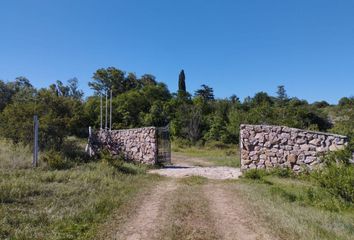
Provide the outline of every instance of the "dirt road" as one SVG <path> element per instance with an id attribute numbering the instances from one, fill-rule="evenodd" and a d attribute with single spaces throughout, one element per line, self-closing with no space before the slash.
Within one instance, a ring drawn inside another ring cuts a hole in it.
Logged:
<path id="1" fill-rule="evenodd" d="M 237 184 L 237 182 L 224 181 L 220 180 L 208 180 L 204 178 L 183 178 L 181 177 L 192 175 L 204 176 L 214 179 L 238 178 L 239 174 L 239 169 L 219 168 L 212 167 L 207 161 L 199 158 L 188 161 L 188 157 L 178 155 L 178 159 L 173 159 L 173 161 L 181 166 L 171 169 L 180 169 L 184 171 L 194 169 L 196 174 L 176 174 L 176 171 L 151 171 L 154 173 L 158 173 L 167 177 L 151 190 L 148 194 L 140 195 L 134 204 L 132 213 L 126 215 L 124 221 L 119 221 L 116 226 L 111 225 L 111 233 L 104 235 L 103 239 L 127 239 L 131 240 L 150 239 L 220 239 L 231 240 L 235 239 L 246 240 L 258 240 L 279 239 L 271 234 L 257 217 L 247 206 L 247 202 L 232 189 L 230 184 Z M 196 162 L 208 167 L 200 169 L 194 166 Z M 215 177 L 218 173 L 224 177 Z M 206 169 L 205 174 L 198 174 Z"/>

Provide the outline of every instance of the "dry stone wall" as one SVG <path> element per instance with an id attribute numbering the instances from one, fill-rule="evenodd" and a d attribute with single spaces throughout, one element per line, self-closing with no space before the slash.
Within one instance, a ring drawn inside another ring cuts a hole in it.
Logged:
<path id="1" fill-rule="evenodd" d="M 268 169 L 276 167 L 288 167 L 298 172 L 306 168 L 311 170 L 317 165 L 321 164 L 321 157 L 324 153 L 341 149 L 348 144 L 348 139 L 344 136 L 319 132 L 315 132 L 281 126 L 259 125 L 240 125 L 240 132 L 241 164 L 241 170 L 254 169 Z"/>
<path id="2" fill-rule="evenodd" d="M 127 160 L 141 163 L 150 164 L 155 164 L 157 160 L 157 136 L 155 127 L 147 127 L 143 128 L 120 130 L 101 130 L 91 136 L 91 147 L 96 154 L 102 149 L 106 149 L 113 155 L 117 155 L 122 153 Z"/>

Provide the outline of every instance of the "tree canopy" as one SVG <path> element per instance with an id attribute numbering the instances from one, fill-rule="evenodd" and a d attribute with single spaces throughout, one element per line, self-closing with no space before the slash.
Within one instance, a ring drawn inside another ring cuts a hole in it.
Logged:
<path id="1" fill-rule="evenodd" d="M 234 94 L 228 98 L 222 99 L 215 98 L 213 88 L 204 84 L 192 95 L 186 90 L 185 75 L 183 69 L 179 75 L 178 82 L 179 87 L 177 93 L 171 93 L 166 85 L 158 80 L 151 74 L 144 74 L 139 77 L 132 73 L 127 73 L 115 67 L 97 69 L 88 85 L 94 90 L 94 95 L 83 99 L 83 91 L 79 89 L 78 79 L 74 78 L 70 79 L 66 82 L 56 80 L 46 88 L 36 89 L 26 77 L 19 77 L 9 82 L 0 81 L 0 136 L 11 139 L 15 142 L 30 143 L 32 138 L 33 115 L 38 114 L 40 122 L 40 144 L 42 148 L 60 148 L 65 138 L 72 135 L 83 137 L 87 135 L 87 127 L 91 126 L 95 128 L 100 128 L 100 94 L 104 94 L 106 90 L 113 89 L 113 99 L 112 108 L 114 129 L 129 128 L 147 126 L 165 126 L 169 124 L 171 131 L 171 136 L 175 139 L 179 138 L 192 143 L 211 141 L 220 141 L 226 143 L 237 143 L 239 138 L 239 127 L 241 123 L 283 125 L 305 129 L 325 131 L 332 131 L 350 136 L 354 135 L 353 129 L 354 115 L 353 110 L 354 102 L 353 97 L 344 97 L 338 101 L 338 105 L 331 105 L 324 101 L 320 101 L 310 104 L 304 100 L 288 96 L 284 86 L 279 86 L 274 97 L 265 92 L 258 92 L 242 101 Z"/>

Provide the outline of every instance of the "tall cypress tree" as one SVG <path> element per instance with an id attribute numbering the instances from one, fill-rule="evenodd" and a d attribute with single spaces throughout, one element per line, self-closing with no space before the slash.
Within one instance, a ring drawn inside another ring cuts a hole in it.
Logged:
<path id="1" fill-rule="evenodd" d="M 182 69 L 179 75 L 179 83 L 178 81 L 179 92 L 186 92 L 185 76 L 184 70 Z"/>

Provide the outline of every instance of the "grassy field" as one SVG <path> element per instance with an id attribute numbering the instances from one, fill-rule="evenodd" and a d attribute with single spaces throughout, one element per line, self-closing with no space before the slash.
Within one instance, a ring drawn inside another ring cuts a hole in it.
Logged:
<path id="1" fill-rule="evenodd" d="M 30 168 L 31 157 L 29 149 L 21 147 L 15 147 L 2 141 L 0 152 L 0 239 L 93 239 L 100 225 L 113 211 L 122 207 L 133 198 L 141 190 L 148 188 L 161 179 L 156 176 L 144 174 L 142 168 L 134 174 L 124 174 L 106 163 L 102 162 L 93 162 L 79 165 L 68 170 L 52 171 L 42 167 L 35 169 Z M 130 168 L 137 168 L 135 165 Z"/>
<path id="2" fill-rule="evenodd" d="M 181 153 L 186 156 L 202 158 L 213 163 L 213 165 L 219 166 L 240 167 L 240 160 L 239 147 L 236 145 L 215 145 L 199 147 L 193 146 L 180 146 L 176 143 L 172 143 L 172 151 L 177 153 Z"/>
<path id="3" fill-rule="evenodd" d="M 354 207 L 343 202 L 317 186 L 307 181 L 297 179 L 285 178 L 281 178 L 274 176 L 268 176 L 259 181 L 244 179 L 230 183 L 230 190 L 241 195 L 252 211 L 251 212 L 263 220 L 267 227 L 283 239 L 349 239 L 354 239 Z"/>

